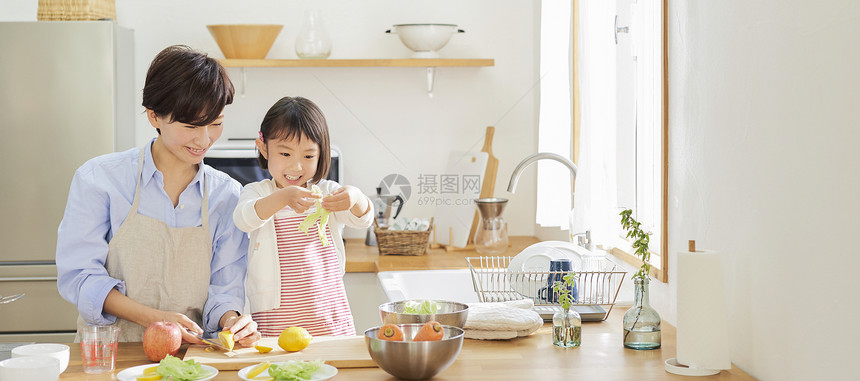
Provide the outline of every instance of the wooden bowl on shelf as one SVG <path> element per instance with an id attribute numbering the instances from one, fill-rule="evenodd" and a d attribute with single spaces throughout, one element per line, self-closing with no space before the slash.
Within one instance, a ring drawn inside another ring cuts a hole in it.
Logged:
<path id="1" fill-rule="evenodd" d="M 218 25 L 207 25 L 207 28 L 215 40 L 225 57 L 229 59 L 264 59 L 284 25 L 272 24 L 220 24 Z"/>

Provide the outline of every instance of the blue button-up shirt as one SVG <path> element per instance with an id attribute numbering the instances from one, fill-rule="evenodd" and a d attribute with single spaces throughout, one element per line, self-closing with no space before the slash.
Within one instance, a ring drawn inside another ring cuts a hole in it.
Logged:
<path id="1" fill-rule="evenodd" d="M 108 154 L 91 159 L 77 170 L 72 181 L 64 216 L 58 230 L 56 260 L 58 271 L 58 290 L 65 299 L 75 304 L 84 320 L 90 324 L 112 324 L 117 318 L 103 311 L 104 302 L 111 288 L 126 294 L 125 282 L 109 276 L 105 264 L 108 252 L 108 244 L 127 216 L 132 204 L 138 179 L 138 158 L 141 148 L 134 148 L 127 151 Z M 181 194 L 176 208 L 165 191 L 163 174 L 154 166 L 150 142 L 145 146 L 146 150 L 142 172 L 138 213 L 161 221 L 172 227 L 201 227 L 202 184 L 203 172 L 208 183 L 210 232 L 212 239 L 213 254 L 210 266 L 211 275 L 207 301 L 203 307 L 203 328 L 209 336 L 220 329 L 218 320 L 229 310 L 242 312 L 244 304 L 244 282 L 247 265 L 247 236 L 234 225 L 232 215 L 238 201 L 241 185 L 227 175 L 203 164 L 191 182 Z"/>

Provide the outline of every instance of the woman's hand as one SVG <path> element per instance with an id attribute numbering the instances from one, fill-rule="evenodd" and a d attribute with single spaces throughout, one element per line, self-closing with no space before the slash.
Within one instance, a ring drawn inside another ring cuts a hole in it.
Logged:
<path id="1" fill-rule="evenodd" d="M 369 205 L 367 198 L 358 188 L 351 186 L 343 186 L 324 198 L 321 203 L 322 207 L 331 212 L 336 212 L 345 210 L 349 210 L 356 216 L 362 216 L 368 211 Z"/>
<path id="2" fill-rule="evenodd" d="M 158 321 L 163 321 L 176 323 L 180 326 L 182 333 L 182 341 L 194 344 L 201 344 L 202 342 L 200 336 L 203 332 L 202 328 L 198 326 L 195 322 L 183 314 L 175 312 L 165 311 L 160 311 L 160 316 Z"/>
<path id="3" fill-rule="evenodd" d="M 316 199 L 320 199 L 321 195 L 315 194 L 311 191 L 305 188 L 297 186 L 288 186 L 278 190 L 280 200 L 285 201 L 285 205 L 289 207 L 297 213 L 303 213 L 315 204 Z"/>
<path id="4" fill-rule="evenodd" d="M 241 347 L 252 347 L 260 340 L 261 335 L 257 330 L 257 323 L 253 321 L 249 315 L 237 316 L 235 314 L 224 320 L 225 324 L 222 326 L 224 330 L 230 330 L 233 334 L 234 339 Z"/>
<path id="5" fill-rule="evenodd" d="M 174 323 L 180 326 L 182 333 L 182 340 L 189 343 L 198 344 L 203 343 L 199 337 L 203 333 L 203 329 L 192 320 L 185 315 L 177 312 L 159 310 L 141 304 L 124 295 L 115 289 L 111 289 L 106 298 L 104 304 L 104 311 L 119 318 L 135 322 L 145 328 L 154 322 L 161 321 Z"/>

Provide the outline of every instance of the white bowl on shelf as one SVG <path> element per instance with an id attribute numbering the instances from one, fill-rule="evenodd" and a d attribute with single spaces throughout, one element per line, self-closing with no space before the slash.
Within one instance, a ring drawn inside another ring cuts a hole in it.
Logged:
<path id="1" fill-rule="evenodd" d="M 448 43 L 452 35 L 466 32 L 453 24 L 395 24 L 385 33 L 397 34 L 403 44 L 408 48 L 415 52 L 410 58 L 439 58 L 438 51 Z"/>
<path id="2" fill-rule="evenodd" d="M 14 358 L 32 356 L 44 356 L 56 358 L 60 363 L 60 373 L 64 372 L 69 364 L 70 350 L 69 346 L 63 344 L 43 343 L 37 343 L 35 344 L 24 345 L 16 347 L 11 350 L 11 357 Z"/>

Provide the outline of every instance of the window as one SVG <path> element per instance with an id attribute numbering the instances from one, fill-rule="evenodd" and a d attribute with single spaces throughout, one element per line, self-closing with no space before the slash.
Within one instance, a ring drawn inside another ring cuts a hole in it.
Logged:
<path id="1" fill-rule="evenodd" d="M 666 179 L 665 175 L 667 128 L 665 121 L 666 106 L 664 11 L 664 0 L 621 0 L 617 2 L 590 2 L 574 0 L 572 11 L 542 11 L 542 52 L 548 45 L 545 23 L 557 24 L 559 19 L 573 26 L 573 61 L 569 67 L 573 80 L 572 88 L 554 90 L 580 95 L 573 97 L 573 123 L 566 124 L 573 137 L 573 158 L 579 168 L 575 186 L 574 208 L 569 224 L 571 235 L 591 230 L 593 241 L 631 264 L 638 265 L 620 228 L 618 213 L 624 209 L 633 209 L 635 217 L 651 232 L 653 276 L 665 282 L 667 278 L 666 264 L 665 221 Z M 566 194 L 553 193 L 547 188 L 559 186 L 542 180 L 539 167 L 537 222 L 543 225 L 564 226 L 548 215 L 558 215 L 559 205 L 565 205 Z M 545 137 L 564 118 L 560 115 L 553 123 L 543 101 L 547 95 L 542 91 L 539 149 L 564 155 L 568 153 Z M 557 205 L 555 210 L 541 208 L 541 202 Z M 614 28 L 619 31 L 617 37 L 604 32 Z M 543 52 L 540 59 L 559 59 Z M 567 173 L 562 176 L 546 176 L 566 181 Z M 557 38 L 556 47 L 568 39 Z M 557 6 L 548 1 L 542 7 Z M 569 108 L 554 111 L 571 113 Z M 541 84 L 543 89 L 547 82 L 545 77 Z"/>
<path id="2" fill-rule="evenodd" d="M 618 78 L 617 89 L 618 110 L 617 148 L 618 162 L 617 185 L 617 210 L 632 209 L 637 220 L 643 223 L 645 230 L 652 232 L 650 245 L 653 255 L 651 261 L 656 270 L 653 275 L 666 282 L 665 262 L 664 233 L 664 166 L 665 158 L 663 146 L 665 133 L 663 119 L 663 83 L 663 5 L 661 0 L 634 0 L 629 7 L 618 6 L 615 27 L 618 32 L 617 45 Z M 634 263 L 635 259 L 631 258 L 629 244 L 618 242 L 611 245 L 616 247 L 615 254 Z M 619 230 L 619 235 L 622 240 L 624 236 Z M 624 82 L 621 78 L 630 78 Z"/>

